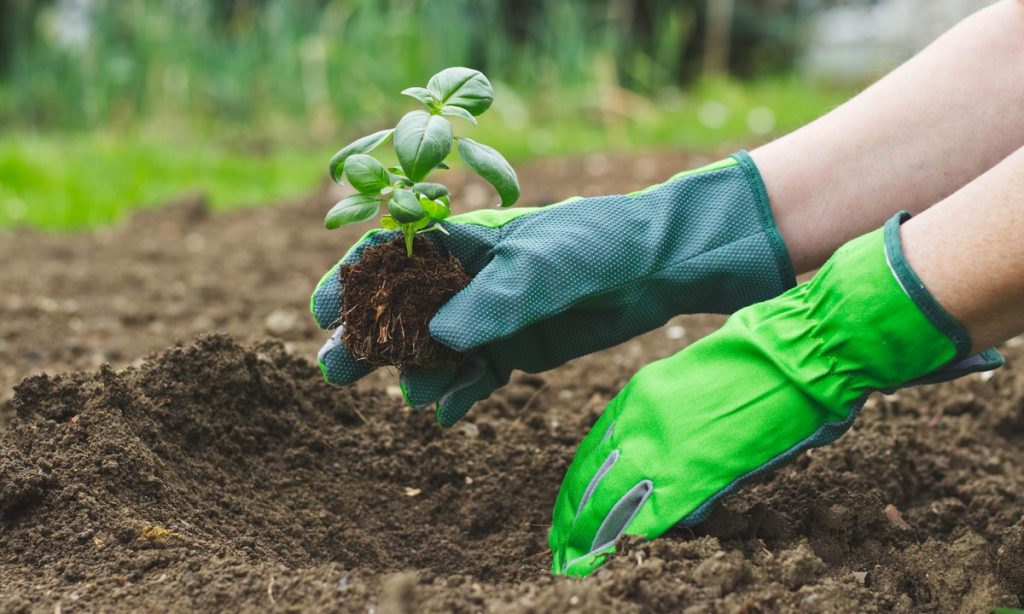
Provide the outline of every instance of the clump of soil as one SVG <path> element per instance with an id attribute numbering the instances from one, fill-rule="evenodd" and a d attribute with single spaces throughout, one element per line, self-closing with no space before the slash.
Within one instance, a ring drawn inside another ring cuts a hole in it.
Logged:
<path id="1" fill-rule="evenodd" d="M 17 417 L 0 441 L 0 612 L 15 611 L 38 600 L 40 587 L 63 594 L 65 612 L 74 601 L 102 609 L 125 605 L 128 594 L 137 608 L 234 609 L 242 603 L 270 605 L 267 584 L 274 584 L 274 599 L 286 604 L 307 590 L 291 572 L 304 569 L 329 583 L 323 594 L 306 593 L 301 601 L 343 600 L 380 574 L 415 569 L 421 582 L 443 575 L 473 574 L 478 579 L 521 580 L 545 574 L 546 506 L 522 507 L 525 502 L 552 497 L 570 449 L 539 449 L 528 431 L 505 433 L 497 446 L 495 428 L 480 424 L 473 433 L 439 430 L 428 413 L 413 413 L 382 392 L 341 390 L 325 385 L 310 362 L 288 355 L 277 341 L 245 349 L 224 335 L 211 335 L 151 357 L 138 368 L 28 378 L 17 386 L 13 403 Z M 530 473 L 526 480 L 508 480 L 504 468 L 514 466 Z M 256 587 L 258 595 L 237 598 Z"/>
<path id="2" fill-rule="evenodd" d="M 461 356 L 432 338 L 429 331 L 429 322 L 441 306 L 470 283 L 470 279 L 456 257 L 443 258 L 428 239 L 416 237 L 412 256 L 408 256 L 403 237 L 398 237 L 393 241 L 367 249 L 359 262 L 339 267 L 342 289 L 342 304 L 341 319 L 344 327 L 343 342 L 353 356 L 376 366 L 425 367 L 440 370 L 457 370 Z"/>
<path id="3" fill-rule="evenodd" d="M 295 358 L 277 341 L 244 348 L 224 335 L 211 335 L 151 356 L 136 368 L 27 378 L 17 388 L 12 405 L 17 415 L 0 441 L 0 612 L 97 610 L 472 611 L 691 612 L 982 611 L 994 605 L 1018 606 L 1024 598 L 1024 429 L 1024 375 L 1015 371 L 872 399 L 852 432 L 725 501 L 703 527 L 675 530 L 652 543 L 631 538 L 608 564 L 584 580 L 551 577 L 546 539 L 552 505 L 575 446 L 619 384 L 613 351 L 599 354 L 584 370 L 544 376 L 518 375 L 459 427 L 440 431 L 428 414 L 414 411 L 380 390 L 335 389 L 324 383 L 310 360 Z M 656 345 L 668 338 L 663 333 L 645 336 L 636 347 Z M 581 405 L 573 400 L 577 387 L 591 396 Z"/>

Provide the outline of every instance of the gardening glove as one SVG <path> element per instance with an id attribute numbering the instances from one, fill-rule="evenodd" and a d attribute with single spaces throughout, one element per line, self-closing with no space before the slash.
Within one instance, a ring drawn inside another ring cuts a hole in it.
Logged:
<path id="1" fill-rule="evenodd" d="M 796 284 L 791 262 L 774 220 L 761 177 L 746 151 L 723 160 L 676 176 L 666 182 L 632 194 L 574 199 L 546 207 L 475 211 L 440 222 L 446 233 L 429 233 L 443 255 L 457 256 L 473 281 L 440 309 L 430 323 L 430 333 L 441 343 L 469 356 L 458 373 L 413 369 L 401 373 L 400 384 L 407 402 L 417 407 L 436 403 L 437 422 L 450 427 L 476 403 L 507 382 L 513 369 L 535 372 L 548 370 L 577 357 L 620 343 L 661 325 L 676 314 L 705 312 L 726 313 L 779 294 Z M 339 329 L 319 352 L 319 363 L 329 383 L 348 384 L 369 372 L 371 367 L 354 359 L 343 346 Z M 311 298 L 312 313 L 322 328 L 337 326 L 341 301 L 337 266 L 324 276 Z M 370 230 L 340 262 L 357 262 L 366 248 L 392 240 L 398 231 Z"/>
<path id="2" fill-rule="evenodd" d="M 909 385 L 949 380 L 969 372 L 994 369 L 1003 363 L 994 348 L 965 359 L 972 344 L 965 330 L 940 306 L 909 267 L 902 253 L 899 227 L 906 214 L 900 214 L 881 229 L 854 240 L 840 248 L 813 279 L 772 300 L 737 311 L 721 329 L 671 357 L 650 364 L 639 371 L 610 404 L 579 447 L 558 495 L 549 539 L 555 574 L 586 575 L 600 565 L 623 533 L 653 539 L 677 523 L 688 526 L 702 522 L 721 498 L 736 491 L 743 483 L 791 461 L 803 450 L 831 442 L 848 429 L 869 394 Z"/>

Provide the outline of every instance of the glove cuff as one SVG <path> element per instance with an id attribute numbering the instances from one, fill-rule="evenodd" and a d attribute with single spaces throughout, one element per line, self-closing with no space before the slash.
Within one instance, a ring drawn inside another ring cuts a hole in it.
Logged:
<path id="1" fill-rule="evenodd" d="M 933 326 L 948 337 L 955 347 L 957 359 L 965 357 L 972 344 L 969 334 L 963 326 L 939 304 L 910 266 L 904 255 L 900 233 L 900 226 L 912 216 L 908 212 L 902 211 L 888 220 L 884 226 L 884 244 L 886 260 L 894 277 L 905 293 L 916 305 Z"/>
<path id="2" fill-rule="evenodd" d="M 933 326 L 948 337 L 954 346 L 956 354 L 949 363 L 930 373 L 905 383 L 903 387 L 944 382 L 972 373 L 992 370 L 1004 365 L 1004 359 L 995 348 L 989 348 L 979 353 L 968 356 L 972 343 L 969 333 L 934 297 L 908 263 L 904 255 L 899 226 L 912 217 L 909 212 L 901 211 L 886 222 L 883 232 L 886 260 L 894 277 L 904 292 L 914 303 Z"/>
<path id="3" fill-rule="evenodd" d="M 753 198 L 754 213 L 759 221 L 763 232 L 771 250 L 781 287 L 781 292 L 791 289 L 796 285 L 795 271 L 789 251 L 780 232 L 772 210 L 770 200 L 763 179 L 752 158 L 746 150 L 740 150 L 731 155 L 744 175 Z M 779 292 L 764 296 L 764 300 L 775 297 Z"/>

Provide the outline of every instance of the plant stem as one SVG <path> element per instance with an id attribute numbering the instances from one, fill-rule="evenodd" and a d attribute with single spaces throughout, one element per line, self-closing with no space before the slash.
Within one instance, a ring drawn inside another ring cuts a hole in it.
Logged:
<path id="1" fill-rule="evenodd" d="M 415 231 L 413 231 L 411 225 L 403 225 L 402 230 L 404 236 L 407 254 L 407 256 L 411 257 L 413 252 L 413 243 L 415 235 Z"/>

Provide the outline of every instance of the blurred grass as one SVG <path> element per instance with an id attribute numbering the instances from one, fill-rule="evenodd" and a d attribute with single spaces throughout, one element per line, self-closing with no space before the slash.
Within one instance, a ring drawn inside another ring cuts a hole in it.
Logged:
<path id="1" fill-rule="evenodd" d="M 708 0 L 647 0 L 642 3 L 609 0 L 229 0 L 199 3 L 192 0 L 91 0 L 87 2 L 16 2 L 0 10 L 8 28 L 0 28 L 0 42 L 8 35 L 14 43 L 7 59 L 0 52 L 0 119 L 38 127 L 86 128 L 125 123 L 167 114 L 254 125 L 284 117 L 303 119 L 326 115 L 346 125 L 394 112 L 406 103 L 392 94 L 447 66 L 467 64 L 522 92 L 572 92 L 598 84 L 617 85 L 648 96 L 690 82 L 701 69 L 702 19 Z M 742 1 L 735 17 L 742 36 L 732 57 L 756 74 L 779 73 L 790 67 L 801 11 L 788 6 L 757 10 Z"/>
<path id="2" fill-rule="evenodd" d="M 806 12 L 800 3 L 737 2 L 729 70 L 753 79 L 701 78 L 706 0 L 370 0 L 236 0 L 220 2 L 128 0 L 26 1 L 0 5 L 0 165 L 0 228 L 23 225 L 52 229 L 73 229 L 115 222 L 132 209 L 155 206 L 186 193 L 205 192 L 216 209 L 260 204 L 305 193 L 325 179 L 327 159 L 342 145 L 373 130 L 390 126 L 416 103 L 397 93 L 451 64 L 482 68 L 496 85 L 496 103 L 475 129 L 455 120 L 456 129 L 501 150 L 515 164 L 537 156 L 678 149 L 720 149 L 725 144 L 748 145 L 804 124 L 848 97 L 850 88 L 833 89 L 789 76 Z"/>
<path id="3" fill-rule="evenodd" d="M 727 78 L 704 79 L 685 90 L 667 90 L 654 97 L 643 97 L 624 90 L 603 93 L 591 91 L 568 97 L 563 94 L 535 97 L 529 101 L 518 100 L 512 93 L 498 89 L 495 105 L 473 130 L 479 139 L 497 148 L 514 162 L 545 155 L 575 155 L 599 152 L 641 152 L 656 149 L 703 150 L 730 145 L 749 145 L 792 130 L 836 107 L 855 93 L 853 86 L 831 86 L 787 76 L 743 82 Z"/>
<path id="4" fill-rule="evenodd" d="M 328 143 L 294 126 L 283 125 L 278 136 L 263 131 L 257 143 L 243 133 L 206 125 L 182 130 L 163 128 L 56 133 L 13 132 L 0 135 L 0 226 L 25 226 L 54 229 L 73 229 L 111 223 L 133 209 L 157 205 L 186 193 L 203 192 L 216 209 L 257 205 L 306 193 L 326 179 L 326 163 L 333 152 L 362 133 L 350 133 Z M 725 79 L 704 80 L 687 92 L 674 92 L 653 100 L 623 91 L 602 95 L 584 90 L 572 97 L 562 93 L 554 99 L 519 99 L 509 88 L 499 87 L 495 104 L 475 128 L 455 119 L 456 130 L 498 148 L 515 164 L 538 156 L 577 155 L 598 152 L 634 152 L 661 149 L 704 149 L 747 145 L 800 126 L 840 103 L 850 92 L 813 85 L 796 80 L 775 78 L 746 83 Z"/>
<path id="5" fill-rule="evenodd" d="M 323 174 L 319 153 L 281 150 L 262 156 L 241 153 L 199 143 L 182 143 L 160 138 L 108 133 L 85 133 L 78 135 L 3 134 L 0 138 L 0 226 L 22 225 L 43 228 L 73 229 L 111 223 L 133 209 L 160 204 L 183 194 L 203 192 L 216 209 L 231 205 L 262 204 L 280 197 L 308 192 Z"/>

